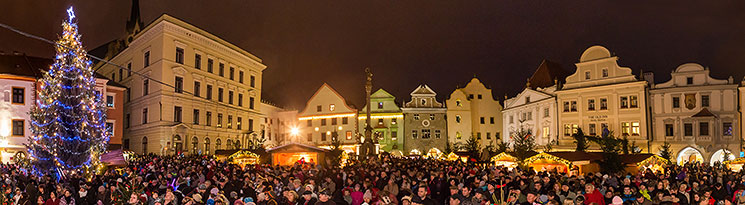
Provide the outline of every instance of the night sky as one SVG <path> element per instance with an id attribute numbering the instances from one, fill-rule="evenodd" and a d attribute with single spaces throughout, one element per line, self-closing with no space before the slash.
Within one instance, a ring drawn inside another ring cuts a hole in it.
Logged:
<path id="1" fill-rule="evenodd" d="M 543 59 L 555 61 L 572 73 L 582 51 L 593 45 L 603 45 L 620 58 L 619 65 L 632 68 L 637 76 L 641 70 L 655 72 L 657 83 L 670 80 L 670 72 L 682 63 L 695 62 L 711 68 L 713 77 L 725 79 L 732 74 L 739 83 L 745 73 L 745 1 L 643 1 L 637 4 L 625 4 L 621 1 L 584 0 L 560 1 L 553 0 L 537 1 L 488 0 L 482 1 L 429 0 L 383 1 L 270 1 L 260 2 L 239 0 L 227 1 L 176 0 L 153 1 L 140 1 L 142 19 L 147 24 L 165 12 L 220 37 L 260 57 L 268 67 L 264 72 L 262 97 L 285 107 L 299 109 L 323 82 L 327 82 L 359 109 L 364 105 L 364 67 L 371 67 L 374 73 L 374 89 L 383 88 L 395 95 L 400 104 L 418 84 L 426 83 L 431 86 L 443 101 L 455 88 L 463 86 L 475 75 L 493 90 L 494 96 L 501 100 L 505 94 L 513 96 L 524 88 L 525 82 Z M 66 18 L 65 9 L 71 5 L 75 7 L 84 45 L 91 49 L 124 35 L 131 2 L 127 0 L 31 1 L 2 0 L 3 11 L 0 22 L 49 39 L 55 39 L 61 31 L 60 23 Z M 0 50 L 7 52 L 18 51 L 34 56 L 52 57 L 54 51 L 51 45 L 21 36 L 4 29 L 0 31 Z"/>

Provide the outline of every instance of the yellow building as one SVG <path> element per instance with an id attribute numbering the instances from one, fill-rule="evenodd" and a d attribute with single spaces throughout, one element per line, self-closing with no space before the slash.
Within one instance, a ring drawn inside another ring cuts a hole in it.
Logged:
<path id="1" fill-rule="evenodd" d="M 647 150 L 648 132 L 648 121 L 646 93 L 647 82 L 639 80 L 632 73 L 632 69 L 617 65 L 618 57 L 612 56 L 609 50 L 601 46 L 592 46 L 583 52 L 576 66 L 576 70 L 573 74 L 566 77 L 566 83 L 556 91 L 558 107 L 559 133 L 559 147 L 572 148 L 576 145 L 571 135 L 581 128 L 586 135 L 600 135 L 605 127 L 618 138 L 626 137 L 644 150 Z"/>
<path id="2" fill-rule="evenodd" d="M 324 83 L 308 101 L 304 109 L 298 113 L 298 131 L 297 136 L 293 136 L 289 142 L 294 143 L 298 143 L 325 148 L 331 148 L 332 136 L 336 135 L 344 150 L 348 152 L 357 152 L 358 146 L 357 131 L 357 109 L 348 105 L 343 97 L 328 84 Z"/>
<path id="3" fill-rule="evenodd" d="M 465 87 L 456 89 L 449 97 L 446 101 L 447 109 L 447 124 L 448 135 L 450 143 L 465 145 L 467 140 L 471 137 L 475 137 L 483 148 L 490 145 L 494 145 L 501 140 L 502 124 L 502 104 L 492 96 L 492 91 L 476 78 L 473 78 Z"/>

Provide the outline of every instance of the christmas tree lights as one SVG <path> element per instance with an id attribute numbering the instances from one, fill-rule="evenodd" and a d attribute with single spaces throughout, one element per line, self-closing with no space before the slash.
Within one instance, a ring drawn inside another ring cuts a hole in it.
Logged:
<path id="1" fill-rule="evenodd" d="M 70 172 L 80 172 L 98 164 L 100 155 L 106 148 L 110 136 L 106 129 L 106 108 L 100 92 L 96 91 L 96 81 L 93 69 L 80 40 L 81 36 L 78 31 L 74 13 L 71 6 L 67 11 L 69 18 L 62 23 L 63 32 L 55 46 L 57 53 L 53 64 L 38 82 L 39 88 L 34 106 L 29 113 L 31 117 L 31 132 L 26 145 L 31 162 L 31 172 L 37 175 L 54 175 L 58 180 Z"/>

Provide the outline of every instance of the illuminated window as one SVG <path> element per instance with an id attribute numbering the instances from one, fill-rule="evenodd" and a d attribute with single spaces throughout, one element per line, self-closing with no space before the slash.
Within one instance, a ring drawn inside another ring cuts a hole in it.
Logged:
<path id="1" fill-rule="evenodd" d="M 237 117 L 236 128 L 238 130 L 242 130 L 242 117 Z M 249 119 L 249 130 L 252 130 L 252 121 L 253 120 Z"/>
<path id="2" fill-rule="evenodd" d="M 596 124 L 592 123 L 590 124 L 589 125 L 589 134 L 592 135 L 596 135 Z"/>
<path id="3" fill-rule="evenodd" d="M 628 101 L 628 97 L 624 96 L 620 97 L 620 108 L 628 108 L 629 106 Z"/>
<path id="4" fill-rule="evenodd" d="M 623 122 L 621 123 L 621 127 L 622 135 L 624 136 L 628 136 L 630 134 L 631 130 L 631 123 L 629 122 Z"/>
<path id="5" fill-rule="evenodd" d="M 222 128 L 222 123 L 223 115 L 220 113 L 218 113 L 217 118 L 217 126 L 218 128 Z"/>
<path id="6" fill-rule="evenodd" d="M 106 97 L 106 101 L 107 107 L 113 107 L 111 108 L 115 107 L 115 105 L 114 96 L 110 95 L 107 95 Z"/>
<path id="7" fill-rule="evenodd" d="M 630 102 L 630 108 L 638 108 L 638 99 L 636 95 L 631 95 L 633 96 L 629 96 Z"/>
<path id="8" fill-rule="evenodd" d="M 548 138 L 550 134 L 550 128 L 548 127 L 543 127 L 543 131 L 542 134 L 543 138 Z"/>
<path id="9" fill-rule="evenodd" d="M 576 112 L 577 110 L 577 102 L 575 101 L 571 101 L 571 110 L 572 112 Z"/>
<path id="10" fill-rule="evenodd" d="M 631 131 L 632 135 L 636 136 L 640 135 L 640 123 L 638 122 L 632 122 L 631 125 Z"/>
<path id="11" fill-rule="evenodd" d="M 549 114 L 549 108 L 545 108 L 543 109 L 544 111 L 544 117 L 549 117 L 550 112 Z"/>
<path id="12" fill-rule="evenodd" d="M 348 140 L 352 140 L 352 132 L 351 131 L 347 131 L 346 134 L 346 139 Z"/>
<path id="13" fill-rule="evenodd" d="M 329 111 L 335 111 L 335 105 L 334 104 L 330 104 L 329 107 Z"/>
<path id="14" fill-rule="evenodd" d="M 456 132 L 456 139 L 461 139 L 462 137 L 461 133 L 460 132 Z"/>
<path id="15" fill-rule="evenodd" d="M 378 105 L 377 104 L 378 109 L 383 109 L 383 102 L 379 102 L 377 103 Z"/>
<path id="16" fill-rule="evenodd" d="M 577 134 L 579 129 L 578 125 L 576 124 L 572 124 L 572 134 Z"/>
<path id="17" fill-rule="evenodd" d="M 571 130 L 571 124 L 564 124 L 564 136 L 570 136 L 572 131 Z"/>

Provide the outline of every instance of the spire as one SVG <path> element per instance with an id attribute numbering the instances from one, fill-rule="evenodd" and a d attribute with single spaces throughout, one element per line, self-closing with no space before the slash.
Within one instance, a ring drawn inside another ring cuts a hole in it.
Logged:
<path id="1" fill-rule="evenodd" d="M 126 30 L 129 36 L 137 33 L 142 29 L 143 23 L 140 16 L 139 0 L 132 0 L 132 4 L 130 17 L 126 24 Z"/>

